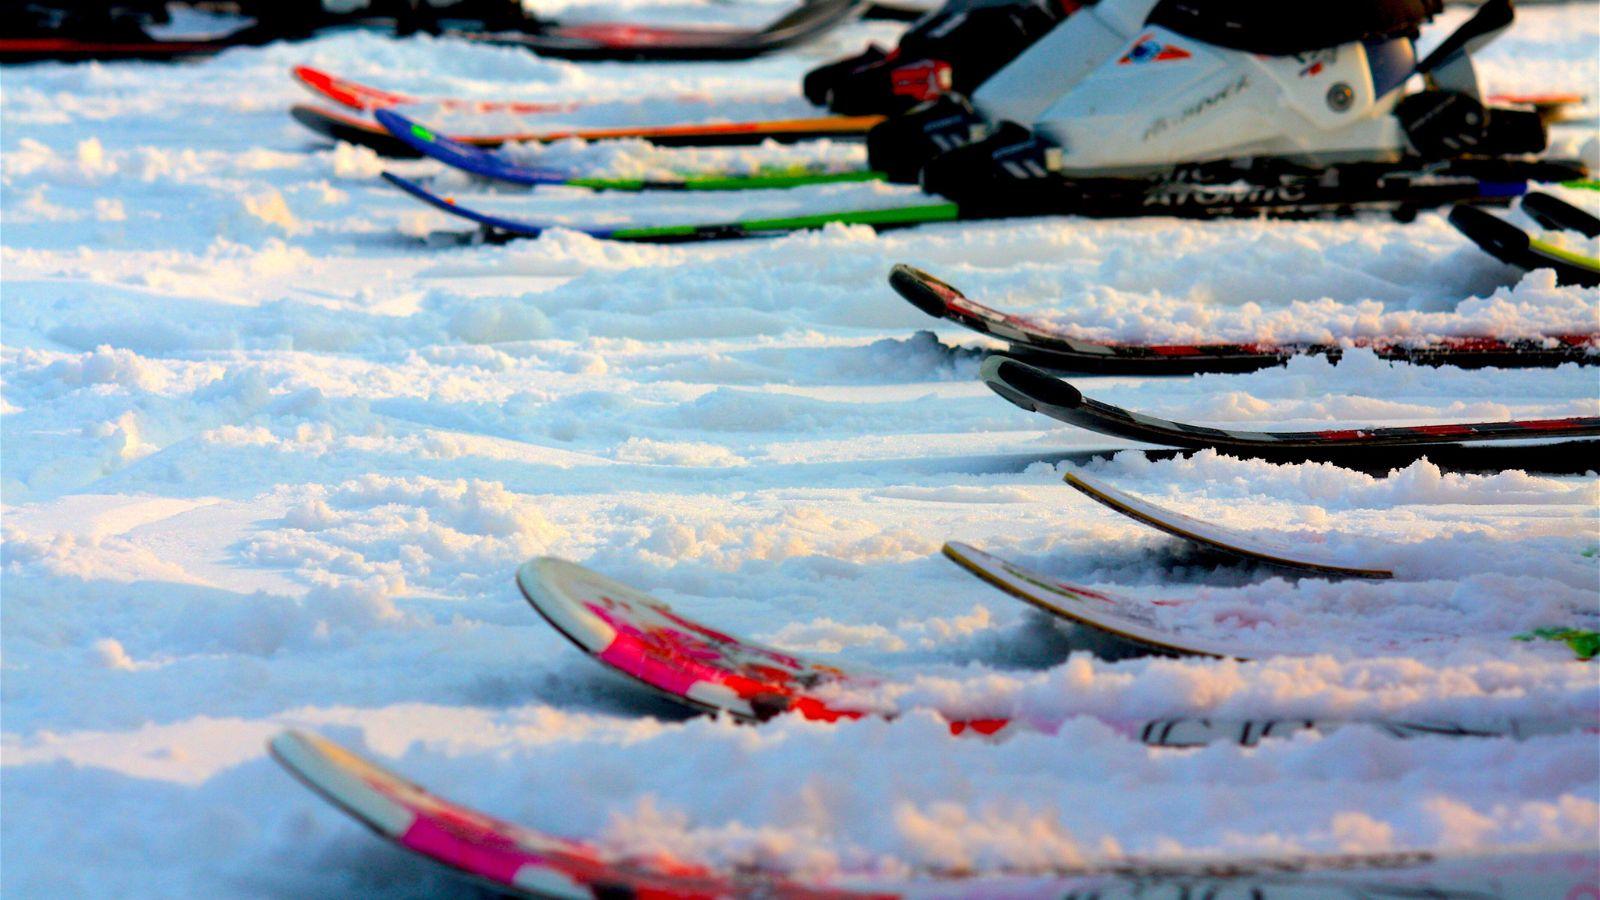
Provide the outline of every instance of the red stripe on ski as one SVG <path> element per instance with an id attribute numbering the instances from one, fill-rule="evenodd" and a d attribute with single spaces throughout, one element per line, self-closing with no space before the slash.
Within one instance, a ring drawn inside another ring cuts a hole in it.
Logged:
<path id="1" fill-rule="evenodd" d="M 1564 419 L 1516 421 L 1503 423 L 1509 427 L 1535 431 L 1555 430 L 1587 424 L 1592 420 L 1581 417 L 1573 417 Z"/>
<path id="2" fill-rule="evenodd" d="M 673 46 L 681 43 L 742 36 L 745 32 L 729 29 L 697 28 L 666 28 L 635 25 L 624 23 L 593 23 L 559 28 L 552 32 L 553 36 L 593 41 L 608 47 L 619 48 Z"/>
<path id="3" fill-rule="evenodd" d="M 291 69 L 293 77 L 317 94 L 351 109 L 369 112 L 373 110 L 413 104 L 430 104 L 447 111 L 483 114 L 500 113 L 519 115 L 532 115 L 573 111 L 583 105 L 575 102 L 557 103 L 475 100 L 460 98 L 425 99 L 401 93 L 388 91 L 331 74 L 313 67 L 301 65 Z"/>

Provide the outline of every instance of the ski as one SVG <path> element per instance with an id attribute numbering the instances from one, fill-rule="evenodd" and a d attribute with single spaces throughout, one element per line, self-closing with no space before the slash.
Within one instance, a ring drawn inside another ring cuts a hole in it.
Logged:
<path id="1" fill-rule="evenodd" d="M 1535 220 L 1541 227 L 1555 231 L 1574 231 L 1588 238 L 1600 237 L 1600 219 L 1575 206 L 1552 195 L 1532 191 L 1521 200 L 1520 209 Z"/>
<path id="2" fill-rule="evenodd" d="M 1555 271 L 1558 284 L 1588 287 L 1600 286 L 1600 259 L 1575 252 L 1534 236 L 1520 228 L 1486 211 L 1468 206 L 1458 206 L 1449 214 L 1449 221 L 1457 230 L 1487 253 L 1507 264 L 1530 271 L 1547 268 Z M 1551 218 L 1550 213 L 1558 209 L 1555 198 L 1548 197 L 1546 202 L 1535 207 L 1543 211 L 1542 216 L 1530 209 L 1529 214 L 1546 227 L 1553 225 L 1562 230 L 1561 223 L 1570 221 L 1579 225 L 1588 224 L 1571 214 L 1583 217 L 1588 215 L 1575 208 L 1557 214 L 1559 218 Z"/>
<path id="3" fill-rule="evenodd" d="M 837 667 L 761 645 L 689 619 L 652 596 L 571 562 L 548 557 L 531 560 L 518 569 L 516 580 L 521 593 L 540 616 L 588 656 L 665 697 L 696 711 L 727 715 L 741 722 L 762 722 L 779 715 L 795 715 L 808 720 L 838 722 L 870 716 L 892 718 L 896 711 L 848 701 L 850 689 L 869 691 L 885 683 L 881 676 Z M 1571 730 L 1568 722 L 1551 719 L 1498 721 L 1489 725 L 1383 719 L 1335 721 L 1264 717 L 1232 720 L 1195 716 L 1153 718 L 1101 719 L 1104 725 L 1153 747 L 1189 747 L 1224 741 L 1252 745 L 1263 739 L 1309 731 L 1325 733 L 1353 724 L 1368 725 L 1400 738 L 1428 735 L 1522 737 Z M 1012 727 L 1029 727 L 1000 715 L 975 718 L 968 712 L 936 710 L 954 735 L 998 735 Z"/>
<path id="4" fill-rule="evenodd" d="M 769 140 L 786 143 L 820 139 L 860 139 L 880 117 L 829 117 L 733 123 L 712 123 L 635 127 L 585 128 L 545 131 L 450 136 L 457 143 L 484 148 L 496 148 L 506 143 L 525 142 L 547 143 L 571 138 L 592 141 L 639 139 L 660 146 L 753 146 Z M 289 110 L 292 118 L 320 136 L 369 148 L 384 156 L 415 159 L 422 154 L 371 119 L 349 113 L 298 103 Z"/>
<path id="5" fill-rule="evenodd" d="M 335 75 L 310 66 L 298 65 L 291 69 L 291 76 L 315 95 L 353 110 L 365 112 L 398 106 L 427 105 L 452 113 L 534 115 L 575 111 L 581 107 L 580 102 L 552 103 L 476 100 L 452 98 L 425 99 L 388 91 Z"/>
<path id="6" fill-rule="evenodd" d="M 1272 344 L 1138 344 L 1098 341 L 1078 337 L 1069 330 L 999 311 L 968 298 L 955 287 L 918 269 L 904 264 L 892 268 L 888 281 L 895 291 L 923 312 L 1009 343 L 1012 355 L 1054 370 L 1102 374 L 1178 374 L 1246 372 L 1282 365 L 1296 355 L 1320 355 L 1336 363 L 1348 348 L 1367 348 L 1383 359 L 1422 365 L 1462 367 L 1548 367 L 1567 363 L 1600 364 L 1600 333 L 1552 335 L 1534 339 L 1504 340 L 1491 337 L 1456 337 L 1424 342 L 1393 339 L 1353 338 L 1338 343 Z"/>
<path id="7" fill-rule="evenodd" d="M 1127 217 L 1167 215 L 1191 218 L 1346 215 L 1362 210 L 1382 210 L 1403 216 L 1420 208 L 1470 202 L 1501 203 L 1526 191 L 1526 183 L 1486 182 L 1467 177 L 1385 183 L 1357 193 L 1305 183 L 1291 190 L 1236 186 L 1200 185 L 1162 181 L 1108 186 L 1086 184 L 1078 200 L 1064 207 L 1005 211 L 981 206 L 975 209 L 947 202 L 883 209 L 839 211 L 798 216 L 706 224 L 611 227 L 560 226 L 482 212 L 441 195 L 412 180 L 385 171 L 383 178 L 430 206 L 480 225 L 490 240 L 535 237 L 555 227 L 566 227 L 597 237 L 621 241 L 690 242 L 780 234 L 823 227 L 833 223 L 869 225 L 880 229 L 959 220 L 1048 215 L 1082 215 L 1092 217 Z"/>
<path id="8" fill-rule="evenodd" d="M 476 115 L 541 115 L 573 112 L 596 104 L 577 101 L 551 102 L 495 100 L 455 97 L 421 97 L 386 90 L 305 65 L 297 65 L 291 69 L 292 77 L 315 96 L 355 111 L 369 113 L 382 109 L 417 107 L 449 113 Z M 681 93 L 658 98 L 677 103 L 710 104 L 716 102 L 726 102 L 731 98 L 717 97 L 703 93 Z M 772 97 L 736 98 L 742 102 L 776 102 L 784 98 Z"/>
<path id="9" fill-rule="evenodd" d="M 86 40 L 52 37 L 28 38 L 0 38 L 0 64 L 17 64 L 44 61 L 73 62 L 98 61 L 142 61 L 165 62 L 202 59 L 234 47 L 259 45 L 262 41 L 226 36 L 219 38 L 188 40 Z"/>
<path id="10" fill-rule="evenodd" d="M 1098 898 L 1233 896 L 1272 898 L 1338 894 L 1356 896 L 1579 896 L 1586 890 L 1600 857 L 1592 848 L 1453 856 L 1413 852 L 1243 859 L 1123 860 L 1043 874 L 892 877 L 875 874 L 847 874 L 827 881 L 802 882 L 778 873 L 755 870 L 723 871 L 660 853 L 630 856 L 514 824 L 448 800 L 331 741 L 306 731 L 282 731 L 268 742 L 271 756 L 308 789 L 390 843 L 500 892 L 519 897 L 694 897 L 865 898 L 1047 895 Z"/>
<path id="11" fill-rule="evenodd" d="M 1537 445 L 1554 445 L 1576 453 L 1600 449 L 1600 417 L 1366 428 L 1344 427 L 1308 432 L 1265 432 L 1218 429 L 1166 420 L 1130 411 L 1086 397 L 1074 386 L 1032 366 L 1002 357 L 989 357 L 980 367 L 980 377 L 997 394 L 1019 407 L 1093 432 L 1140 442 L 1187 449 L 1209 449 L 1258 457 L 1313 459 L 1358 456 L 1365 451 L 1421 451 L 1471 444 L 1511 444 L 1524 449 Z"/>
<path id="12" fill-rule="evenodd" d="M 866 170 L 831 171 L 823 168 L 801 166 L 761 170 L 748 174 L 687 175 L 672 179 L 642 179 L 587 177 L 565 171 L 520 165 L 502 153 L 450 139 L 389 109 L 375 110 L 375 119 L 395 137 L 417 152 L 475 176 L 526 186 L 571 186 L 603 191 L 722 191 L 780 189 L 812 185 L 883 180 L 882 174 Z"/>
<path id="13" fill-rule="evenodd" d="M 1190 605 L 1196 601 L 1185 599 L 1137 600 L 1062 582 L 960 542 L 948 542 L 942 549 L 947 557 L 983 581 L 1057 618 L 1159 655 L 1223 658 L 1246 661 L 1268 655 L 1287 655 L 1280 651 L 1264 652 L 1254 648 L 1190 633 L 1181 627 L 1164 622 L 1158 614 L 1161 609 Z M 1595 636 L 1591 630 L 1543 629 L 1514 637 L 1514 639 L 1564 644 L 1576 659 L 1587 660 L 1595 656 L 1580 640 L 1568 639 L 1567 634 Z M 1563 637 L 1546 636 L 1559 632 Z"/>
<path id="14" fill-rule="evenodd" d="M 1379 579 L 1393 578 L 1393 571 L 1388 569 L 1349 566 L 1314 547 L 1293 546 L 1203 521 L 1160 506 L 1082 474 L 1069 472 L 1063 477 L 1066 483 L 1087 497 L 1129 518 L 1199 546 L 1251 561 L 1260 562 L 1310 575 Z"/>
<path id="15" fill-rule="evenodd" d="M 705 224 L 601 228 L 535 223 L 493 215 L 468 208 L 417 183 L 386 171 L 382 176 L 394 185 L 435 208 L 479 224 L 489 240 L 537 237 L 549 229 L 564 228 L 602 239 L 630 242 L 657 243 L 682 243 L 767 236 L 820 228 L 833 223 L 866 225 L 880 230 L 956 220 L 959 216 L 956 206 L 947 203 L 828 213 Z"/>
<path id="16" fill-rule="evenodd" d="M 749 59 L 812 40 L 862 14 L 866 5 L 862 0 L 806 0 L 758 30 L 717 27 L 676 27 L 607 22 L 544 27 L 535 32 L 449 32 L 452 36 L 475 43 L 524 48 L 542 56 L 577 61 L 732 61 Z"/>
<path id="17" fill-rule="evenodd" d="M 1574 110 L 1587 102 L 1587 98 L 1581 94 L 1566 92 L 1554 91 L 1550 92 L 1520 93 L 1499 93 L 1489 95 L 1486 99 L 1490 104 L 1527 107 L 1533 109 L 1546 124 L 1553 124 L 1566 122 L 1575 119 Z"/>

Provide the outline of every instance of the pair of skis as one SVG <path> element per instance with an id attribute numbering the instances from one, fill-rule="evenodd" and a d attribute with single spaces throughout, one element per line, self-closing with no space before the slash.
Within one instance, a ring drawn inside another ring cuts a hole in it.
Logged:
<path id="1" fill-rule="evenodd" d="M 579 129 L 516 134 L 448 136 L 395 111 L 405 97 L 300 69 L 296 75 L 309 87 L 374 117 L 296 106 L 290 113 L 313 130 L 336 139 L 363 143 L 396 156 L 429 156 L 477 176 L 523 185 L 562 184 L 605 190 L 752 190 L 882 180 L 882 173 L 869 170 L 790 169 L 743 174 L 717 174 L 656 180 L 598 178 L 522 165 L 493 149 L 509 142 L 546 142 L 567 138 L 594 140 L 636 138 L 667 146 L 711 146 L 863 137 L 881 116 L 833 117 L 730 124 L 717 123 L 639 128 Z M 1422 209 L 1465 203 L 1505 203 L 1525 192 L 1527 180 L 1566 180 L 1585 176 L 1582 166 L 1545 162 L 1520 164 L 1501 162 L 1436 165 L 1415 171 L 1395 171 L 1374 179 L 1369 171 L 1353 172 L 1349 184 L 1332 183 L 1329 172 L 1284 178 L 1274 184 L 1208 183 L 1184 176 L 1084 186 L 1083 195 L 1062 208 L 1017 211 L 1024 216 L 1052 213 L 1108 217 L 1167 215 L 1197 218 L 1340 215 L 1373 208 L 1407 218 Z M 725 222 L 613 228 L 571 228 L 604 239 L 647 242 L 682 242 L 779 235 L 836 223 L 888 228 L 1006 215 L 1005 211 L 967 209 L 943 202 Z M 477 225 L 482 236 L 493 241 L 540 236 L 554 225 L 479 210 L 416 180 L 388 173 L 389 181 L 426 204 Z"/>
<path id="2" fill-rule="evenodd" d="M 1534 236 L 1520 228 L 1483 210 L 1461 205 L 1450 212 L 1450 222 L 1467 237 L 1487 252 L 1505 263 L 1528 270 L 1546 268 L 1554 270 L 1559 284 L 1589 287 L 1600 286 L 1600 258 L 1570 250 L 1548 240 Z M 1520 209 L 1546 231 L 1573 233 L 1589 239 L 1600 237 L 1600 219 L 1551 195 L 1540 193 L 1531 193 L 1522 198 Z"/>

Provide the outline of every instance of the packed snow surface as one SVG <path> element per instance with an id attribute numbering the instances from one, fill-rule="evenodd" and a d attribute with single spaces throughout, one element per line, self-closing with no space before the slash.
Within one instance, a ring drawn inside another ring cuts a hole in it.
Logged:
<path id="1" fill-rule="evenodd" d="M 891 263 L 914 263 L 998 308 L 1059 320 L 1104 340 L 1322 340 L 1395 333 L 1524 336 L 1597 329 L 1600 295 L 1495 263 L 1431 212 L 1413 222 L 1199 223 L 1055 219 L 944 225 L 883 234 L 843 226 L 777 240 L 685 247 L 620 245 L 564 231 L 500 248 L 418 240 L 456 224 L 377 180 L 386 163 L 365 149 L 321 144 L 284 114 L 307 96 L 287 76 L 297 62 L 422 96 L 480 97 L 634 105 L 633 121 L 709 118 L 705 97 L 736 97 L 805 115 L 799 75 L 898 27 L 869 21 L 799 51 L 740 65 L 569 65 L 503 49 L 357 35 L 233 52 L 197 65 L 33 65 L 4 72 L 3 235 L 3 873 L 5 896 L 436 896 L 468 889 L 372 837 L 294 782 L 265 756 L 264 740 L 291 725 L 355 746 L 446 796 L 523 824 L 625 850 L 800 872 L 1030 871 L 1127 855 L 1458 849 L 1592 842 L 1600 826 L 1600 675 L 1553 644 L 1510 640 L 1534 627 L 1596 627 L 1600 492 L 1593 474 L 1449 472 L 1423 460 L 1391 472 L 1092 451 L 1128 447 L 1015 409 L 975 379 L 986 339 L 923 316 L 883 283 Z M 599 668 L 531 612 L 511 581 L 522 560 L 560 555 L 652 593 L 723 630 L 886 676 L 898 718 L 831 725 L 784 720 L 753 728 L 689 715 Z M 1314 358 L 1245 376 L 1076 378 L 1090 396 L 1166 417 L 1238 428 L 1302 428 L 1600 414 L 1596 368 L 1469 372 L 1390 365 L 1357 351 L 1336 367 Z M 965 541 L 1061 579 L 1157 601 L 1175 627 L 1264 649 L 1263 662 L 1095 657 L 1088 639 L 967 575 L 938 554 L 944 540 Z M 1574 730 L 1528 740 L 1396 740 L 1362 726 L 1244 749 L 1148 750 L 1106 722 L 1184 714 L 1452 721 L 1559 720 Z M 490 190 L 453 182 L 519 215 L 579 223 L 720 218 L 915 198 L 876 184 L 730 196 L 595 196 L 576 189 Z M 1075 467 L 1161 505 L 1268 539 L 1313 543 L 1348 565 L 1393 567 L 1393 582 L 1323 582 L 1199 553 L 1085 499 L 1060 479 Z M 1600 21 L 1594 4 L 1532 6 L 1480 62 L 1491 91 L 1596 91 Z M 544 160 L 623 175 L 733 166 L 860 162 L 850 145 L 681 152 L 570 143 L 544 149 Z M 564 16 L 759 23 L 775 8 L 707 3 L 551 8 Z M 1015 716 L 1037 727 L 1000 742 L 951 738 L 933 709 Z M 1592 100 L 1554 139 L 1562 152 L 1600 156 Z M 1600 194 L 1561 191 L 1593 212 Z"/>

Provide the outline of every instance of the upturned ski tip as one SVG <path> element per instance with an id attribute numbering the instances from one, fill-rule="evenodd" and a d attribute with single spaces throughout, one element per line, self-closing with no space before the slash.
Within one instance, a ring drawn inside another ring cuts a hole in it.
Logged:
<path id="1" fill-rule="evenodd" d="M 965 297 L 959 290 L 927 273 L 908 264 L 896 264 L 891 270 L 888 280 L 891 287 L 905 299 L 924 312 L 935 318 L 944 318 L 950 297 Z"/>
<path id="2" fill-rule="evenodd" d="M 1540 192 L 1529 192 L 1522 200 L 1519 208 L 1543 228 L 1553 231 L 1575 231 L 1588 238 L 1600 237 L 1600 219 L 1575 206 L 1552 195 Z"/>
<path id="3" fill-rule="evenodd" d="M 989 356 L 980 367 L 979 376 L 994 392 L 1015 405 L 1030 412 L 1038 412 L 1040 403 L 1068 409 L 1078 408 L 1083 402 L 1083 394 L 1072 385 L 1032 366 L 1002 356 Z"/>

